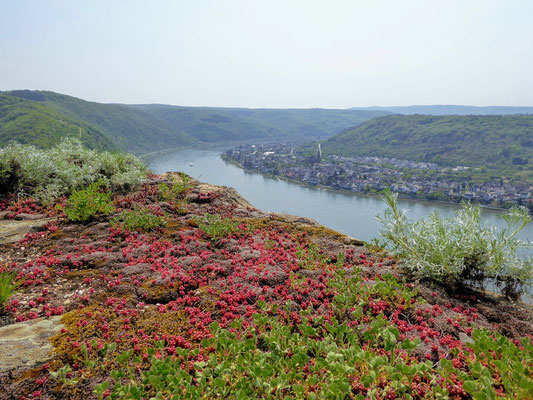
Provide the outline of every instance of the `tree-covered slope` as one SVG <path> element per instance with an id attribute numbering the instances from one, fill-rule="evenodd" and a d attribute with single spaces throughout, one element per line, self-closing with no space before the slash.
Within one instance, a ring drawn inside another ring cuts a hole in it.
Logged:
<path id="1" fill-rule="evenodd" d="M 14 141 L 25 144 L 32 144 L 43 148 L 47 148 L 59 143 L 63 137 L 70 136 L 81 138 L 82 142 L 91 148 L 112 150 L 117 148 L 116 143 L 99 129 L 76 118 L 71 117 L 41 102 L 23 99 L 0 92 L 0 147 Z"/>
<path id="2" fill-rule="evenodd" d="M 348 127 L 355 126 L 370 119 L 387 114 L 387 112 L 377 111 L 344 110 L 326 109 L 257 109 L 235 108 L 183 107 L 153 104 L 132 106 L 144 111 L 166 122 L 170 125 L 178 127 L 192 136 L 204 142 L 218 142 L 255 139 L 324 138 L 335 134 Z"/>
<path id="3" fill-rule="evenodd" d="M 112 143 L 122 149 L 137 153 L 144 153 L 165 148 L 184 146 L 202 143 L 221 143 L 248 140 L 323 138 L 333 135 L 348 127 L 355 126 L 369 119 L 387 114 L 385 111 L 352 110 L 302 109 L 261 109 L 184 107 L 160 105 L 140 105 L 102 104 L 48 91 L 15 90 L 8 92 L 0 92 L 5 101 L 10 100 L 10 113 L 16 113 L 24 124 L 22 128 L 12 125 L 9 131 L 0 137 L 0 144 L 15 140 L 47 147 L 58 142 L 58 138 L 71 131 L 60 125 L 65 121 L 69 121 L 76 126 L 81 126 L 94 135 L 93 139 Z M 46 111 L 46 123 L 40 120 L 44 117 L 35 118 L 35 110 Z M 11 119 L 6 110 L 0 110 L 0 119 Z M 42 129 L 43 123 L 47 129 Z"/>
<path id="4" fill-rule="evenodd" d="M 184 133 L 177 126 L 170 126 L 161 120 L 140 110 L 117 104 L 106 104 L 91 102 L 65 95 L 47 91 L 12 91 L 12 95 L 33 98 L 39 98 L 45 104 L 74 118 L 85 122 L 97 128 L 126 150 L 138 153 L 165 148 L 192 144 L 196 142 L 192 137 Z"/>
<path id="5" fill-rule="evenodd" d="M 394 115 L 371 120 L 354 129 L 345 131 L 329 139 L 322 144 L 324 154 L 335 154 L 347 156 L 380 156 L 417 161 L 426 161 L 444 165 L 461 165 L 475 167 L 485 167 L 491 169 L 506 170 L 524 178 L 531 179 L 533 162 L 533 116 L 522 115 L 506 116 L 436 116 L 414 115 L 410 116 Z"/>

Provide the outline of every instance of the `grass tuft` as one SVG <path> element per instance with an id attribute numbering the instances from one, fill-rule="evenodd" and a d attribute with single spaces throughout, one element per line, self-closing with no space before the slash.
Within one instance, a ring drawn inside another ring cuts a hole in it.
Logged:
<path id="1" fill-rule="evenodd" d="M 5 270 L 0 272 L 0 312 L 2 312 L 4 308 L 5 302 L 14 294 L 16 290 L 17 284 L 15 280 L 15 273 L 11 272 Z"/>

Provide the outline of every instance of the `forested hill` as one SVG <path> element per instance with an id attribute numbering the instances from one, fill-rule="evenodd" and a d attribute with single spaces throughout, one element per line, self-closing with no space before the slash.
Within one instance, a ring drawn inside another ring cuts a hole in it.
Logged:
<path id="1" fill-rule="evenodd" d="M 382 111 L 327 109 L 257 109 L 235 108 L 199 107 L 186 107 L 153 104 L 132 106 L 164 121 L 170 125 L 179 127 L 201 141 L 206 142 L 221 142 L 229 140 L 264 139 L 313 138 L 323 138 L 331 136 L 346 128 L 356 126 L 370 119 L 390 113 Z"/>
<path id="2" fill-rule="evenodd" d="M 47 91 L 16 90 L 8 92 L 0 92 L 0 147 L 13 140 L 45 147 L 56 144 L 62 136 L 78 136 L 81 130 L 82 140 L 91 147 L 117 148 L 140 154 L 161 149 L 206 143 L 220 144 L 243 140 L 267 140 L 313 138 L 325 138 L 375 117 L 389 114 L 382 111 L 371 111 L 312 109 L 261 109 L 184 107 L 160 105 L 129 105 L 96 103 L 65 95 Z"/>
<path id="3" fill-rule="evenodd" d="M 434 162 L 440 165 L 482 167 L 494 169 L 524 178 L 531 182 L 533 178 L 533 115 L 495 116 L 457 116 L 393 115 L 367 121 L 355 129 L 346 130 L 322 143 L 323 154 L 334 154 L 348 156 L 379 156 L 418 161 Z"/>
<path id="4" fill-rule="evenodd" d="M 82 141 L 90 148 L 111 150 L 117 148 L 117 144 L 103 132 L 95 127 L 77 118 L 73 118 L 41 102 L 26 100 L 0 92 L 0 147 L 11 141 L 27 144 L 31 144 L 45 148 L 59 143 L 62 137 L 69 136 L 81 137 Z"/>
<path id="5" fill-rule="evenodd" d="M 91 132 L 97 131 L 117 148 L 137 153 L 142 153 L 147 151 L 192 144 L 196 142 L 191 136 L 142 111 L 122 105 L 91 102 L 65 95 L 47 91 L 37 91 L 20 90 L 3 93 L 15 98 L 22 98 L 31 104 L 45 109 L 52 113 L 65 115 L 70 119 L 91 128 Z M 32 124 L 25 124 L 19 132 L 23 131 L 30 135 L 35 135 Z M 41 140 L 34 142 L 26 142 L 37 144 L 44 148 L 53 144 Z M 0 144 L 18 138 L 1 135 Z M 18 113 L 21 118 L 25 118 L 25 111 L 20 109 Z"/>
<path id="6" fill-rule="evenodd" d="M 385 111 L 396 114 L 400 114 L 411 115 L 415 114 L 436 115 L 501 115 L 524 114 L 533 114 L 533 107 L 500 106 L 474 106 L 452 105 L 413 105 L 409 106 L 371 107 L 354 107 L 353 110 L 362 110 Z"/>

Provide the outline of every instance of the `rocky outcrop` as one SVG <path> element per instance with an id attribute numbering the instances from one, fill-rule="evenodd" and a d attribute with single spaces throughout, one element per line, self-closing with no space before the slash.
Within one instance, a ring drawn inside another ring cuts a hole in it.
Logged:
<path id="1" fill-rule="evenodd" d="M 19 219 L 13 220 L 0 220 L 0 244 L 14 243 L 20 240 L 28 233 L 36 233 L 44 230 L 44 226 L 55 220 L 54 218 L 45 218 L 32 216 L 32 218 Z"/>
<path id="2" fill-rule="evenodd" d="M 514 340 L 533 333 L 531 308 L 495 301 L 473 294 L 450 297 L 444 287 L 427 287 L 402 275 L 393 256 L 366 248 L 362 242 L 334 231 L 309 218 L 261 211 L 255 208 L 232 188 L 210 185 L 191 179 L 191 187 L 167 201 L 162 201 L 157 185 L 181 178 L 179 174 L 169 173 L 153 177 L 135 192 L 118 195 L 114 200 L 117 208 L 155 212 L 165 217 L 164 223 L 156 229 L 132 231 L 117 228 L 110 223 L 116 215 L 83 224 L 60 219 L 57 224 L 46 228 L 45 221 L 4 221 L 12 227 L 43 222 L 41 233 L 25 237 L 23 242 L 0 245 L 0 266 L 8 265 L 20 275 L 21 285 L 6 305 L 3 322 L 10 324 L 0 328 L 0 400 L 18 398 L 95 398 L 95 386 L 112 379 L 110 371 L 117 366 L 115 358 L 124 349 L 143 357 L 139 368 L 148 369 L 148 351 L 165 339 L 167 347 L 160 349 L 161 356 L 176 355 L 178 349 L 196 348 L 213 335 L 208 328 L 213 321 L 223 328 L 231 327 L 236 319 L 252 325 L 255 314 L 277 316 L 278 320 L 299 328 L 302 315 L 311 315 L 318 327 L 331 316 L 340 315 L 344 322 L 364 333 L 374 319 L 383 315 L 409 338 L 424 338 L 412 354 L 423 362 L 447 356 L 452 348 L 470 349 L 472 326 L 503 332 Z M 72 369 L 72 380 L 67 381 L 52 373 L 67 365 Z M 387 354 L 378 331 L 373 354 Z M 343 299 L 359 308 L 358 312 L 340 309 Z M 221 216 L 217 222 L 210 222 L 206 214 Z M 258 350 L 265 351 L 264 341 L 257 339 Z M 382 389 L 380 379 L 372 390 Z M 105 354 L 113 342 L 117 347 Z M 212 350 L 204 347 L 202 356 Z"/>
<path id="3" fill-rule="evenodd" d="M 5 326 L 0 328 L 0 373 L 7 372 L 23 367 L 30 367 L 47 361 L 51 358 L 52 346 L 49 341 L 49 338 L 58 333 L 63 326 L 59 321 L 61 316 L 56 316 L 49 318 L 41 318 Z"/>

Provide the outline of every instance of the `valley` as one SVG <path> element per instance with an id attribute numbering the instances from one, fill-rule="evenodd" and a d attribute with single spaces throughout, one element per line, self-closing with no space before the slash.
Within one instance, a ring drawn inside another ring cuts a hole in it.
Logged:
<path id="1" fill-rule="evenodd" d="M 372 118 L 388 114 L 384 111 L 312 109 L 257 109 L 202 107 L 185 107 L 153 104 L 145 105 L 105 104 L 87 101 L 70 96 L 47 91 L 16 90 L 7 92 L 0 92 L 0 147 L 12 141 L 48 148 L 60 142 L 62 138 L 69 136 L 80 138 L 89 148 L 118 150 L 141 154 L 169 148 L 209 145 L 241 141 L 300 139 L 314 140 L 331 136 L 346 128 L 355 126 Z"/>

